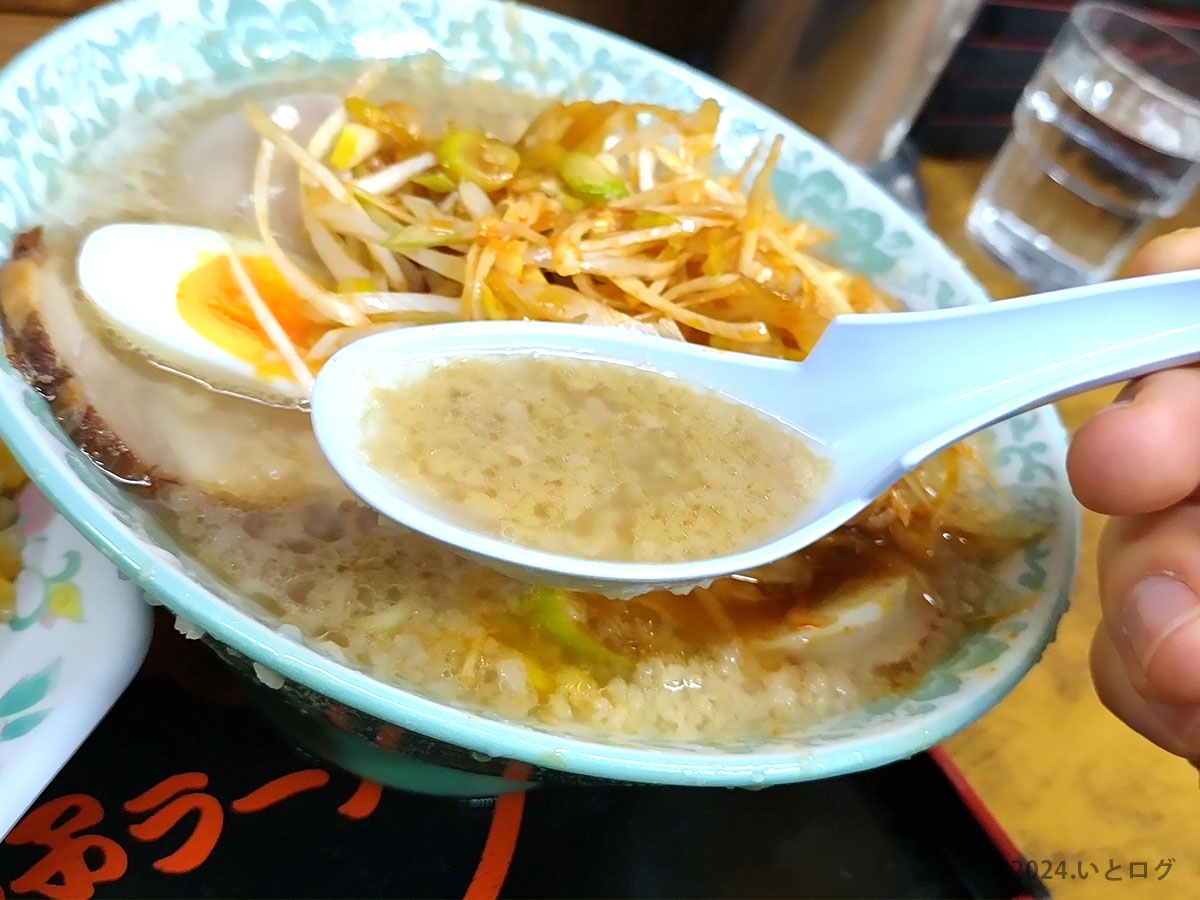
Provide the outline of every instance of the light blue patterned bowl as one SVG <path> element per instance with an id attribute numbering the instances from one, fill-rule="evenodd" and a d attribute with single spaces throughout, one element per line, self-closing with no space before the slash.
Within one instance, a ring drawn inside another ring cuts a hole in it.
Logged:
<path id="1" fill-rule="evenodd" d="M 68 441 L 40 397 L 7 365 L 0 368 L 0 431 L 44 492 L 90 539 L 240 668 L 258 674 L 276 715 L 350 767 L 419 789 L 486 793 L 507 759 L 531 763 L 548 776 L 592 776 L 626 781 L 748 787 L 822 777 L 876 766 L 925 749 L 971 722 L 1004 696 L 1039 657 L 1067 603 L 1077 542 L 1077 516 L 1063 474 L 1065 432 L 1049 410 L 1027 414 L 994 428 L 999 476 L 1056 523 L 1051 535 L 1028 548 L 1009 574 L 1022 588 L 1039 591 L 1036 600 L 1022 612 L 973 633 L 915 689 L 816 726 L 760 742 L 709 746 L 620 738 L 591 741 L 438 703 L 325 656 L 269 619 L 230 602 L 223 587 L 186 557 L 151 520 Z M 837 235 L 828 252 L 838 261 L 863 273 L 915 309 L 987 301 L 981 289 L 935 238 L 865 178 L 788 122 L 723 85 L 624 40 L 551 15 L 475 0 L 201 0 L 195 3 L 127 0 L 72 21 L 24 53 L 0 77 L 0 240 L 6 245 L 61 193 L 91 143 L 111 135 L 124 118 L 163 109 L 198 84 L 235 84 L 267 76 L 275 66 L 302 60 L 351 60 L 437 53 L 449 72 L 543 94 L 649 101 L 686 109 L 711 96 L 723 105 L 722 163 L 736 167 L 763 134 L 784 133 L 786 146 L 772 186 L 785 213 L 811 220 Z M 444 786 L 431 762 L 474 773 L 475 782 Z M 409 762 L 370 756 L 372 743 L 403 747 Z"/>

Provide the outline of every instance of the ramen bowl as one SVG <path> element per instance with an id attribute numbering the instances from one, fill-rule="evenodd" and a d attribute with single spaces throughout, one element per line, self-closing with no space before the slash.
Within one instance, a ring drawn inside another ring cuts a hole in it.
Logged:
<path id="1" fill-rule="evenodd" d="M 826 777 L 882 765 L 924 750 L 972 722 L 1003 697 L 1040 656 L 1067 604 L 1077 544 L 1077 514 L 1064 476 L 1065 434 L 1052 410 L 1032 411 L 990 429 L 994 474 L 1048 530 L 1008 563 L 1002 577 L 1032 597 L 1028 604 L 996 621 L 974 626 L 915 686 L 814 724 L 768 737 L 701 743 L 615 735 L 585 735 L 449 704 L 378 678 L 305 640 L 298 631 L 239 599 L 189 555 L 125 488 L 111 480 L 69 440 L 42 397 L 9 365 L 0 367 L 0 432 L 41 490 L 82 533 L 178 617 L 181 630 L 203 639 L 244 675 L 268 715 L 309 747 L 356 772 L 412 790 L 479 795 L 510 789 L 514 771 L 531 780 L 600 778 L 625 782 L 752 787 Z M 117 138 L 128 123 L 204 93 L 269 80 L 286 67 L 413 57 L 449 77 L 489 81 L 514 91 L 550 96 L 650 102 L 685 110 L 710 97 L 721 103 L 720 163 L 734 170 L 764 137 L 782 133 L 785 143 L 771 187 L 785 216 L 809 220 L 835 236 L 825 251 L 832 260 L 864 275 L 913 310 L 988 302 L 982 289 L 935 237 L 860 173 L 783 118 L 714 80 L 618 37 L 543 12 L 475 0 L 402 0 L 381 4 L 334 0 L 204 0 L 195 4 L 126 0 L 76 19 L 34 45 L 0 74 L 0 241 L 7 255 L 15 237 L 74 186 L 92 145 Z"/>

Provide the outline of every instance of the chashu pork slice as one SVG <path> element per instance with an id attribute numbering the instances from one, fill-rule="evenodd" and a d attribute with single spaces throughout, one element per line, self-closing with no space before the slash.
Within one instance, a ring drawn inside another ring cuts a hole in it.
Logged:
<path id="1" fill-rule="evenodd" d="M 206 389 L 182 376 L 157 368 L 136 352 L 117 346 L 72 287 L 73 253 L 44 244 L 39 228 L 18 237 L 11 260 L 0 271 L 0 315 L 9 359 L 46 398 L 68 434 L 98 465 L 116 477 L 154 491 L 166 484 L 181 483 L 240 505 L 259 506 L 314 495 L 350 495 L 320 453 L 306 412 L 273 408 Z"/>

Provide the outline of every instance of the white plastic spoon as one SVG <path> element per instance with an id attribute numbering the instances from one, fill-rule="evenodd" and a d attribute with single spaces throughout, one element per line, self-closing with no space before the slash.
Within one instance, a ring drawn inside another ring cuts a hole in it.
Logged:
<path id="1" fill-rule="evenodd" d="M 625 597 L 657 587 L 681 590 L 779 558 L 808 545 L 844 523 L 930 455 L 995 422 L 1080 391 L 1174 365 L 1200 361 L 1200 270 L 1063 290 L 997 303 L 926 312 L 837 316 L 807 359 L 800 363 L 720 351 L 617 329 L 522 321 L 451 324 L 389 331 L 357 341 L 335 355 L 318 376 L 312 399 L 313 423 L 321 448 L 342 478 L 362 499 L 388 517 L 453 546 L 463 554 L 527 581 Z M 701 388 L 714 389 L 778 419 L 811 437 L 818 451 L 833 462 L 834 473 L 824 489 L 788 532 L 752 549 L 720 557 L 662 564 L 597 561 L 532 550 L 449 523 L 407 496 L 400 483 L 370 468 L 360 445 L 364 406 L 372 384 L 392 384 L 403 371 L 455 357 L 540 354 L 622 363 L 674 375 Z"/>

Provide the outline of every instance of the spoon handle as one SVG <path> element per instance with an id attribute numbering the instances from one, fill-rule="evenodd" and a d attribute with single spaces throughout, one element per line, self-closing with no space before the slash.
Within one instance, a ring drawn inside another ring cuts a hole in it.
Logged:
<path id="1" fill-rule="evenodd" d="M 1078 287 L 989 304 L 926 312 L 836 317 L 803 365 L 815 383 L 846 384 L 846 393 L 828 413 L 827 433 L 835 442 L 842 435 L 850 436 L 856 422 L 870 422 L 886 449 L 913 465 L 940 449 L 995 422 L 1084 390 L 1176 365 L 1200 361 L 1200 269 Z M 847 373 L 856 373 L 857 391 L 847 381 Z"/>

